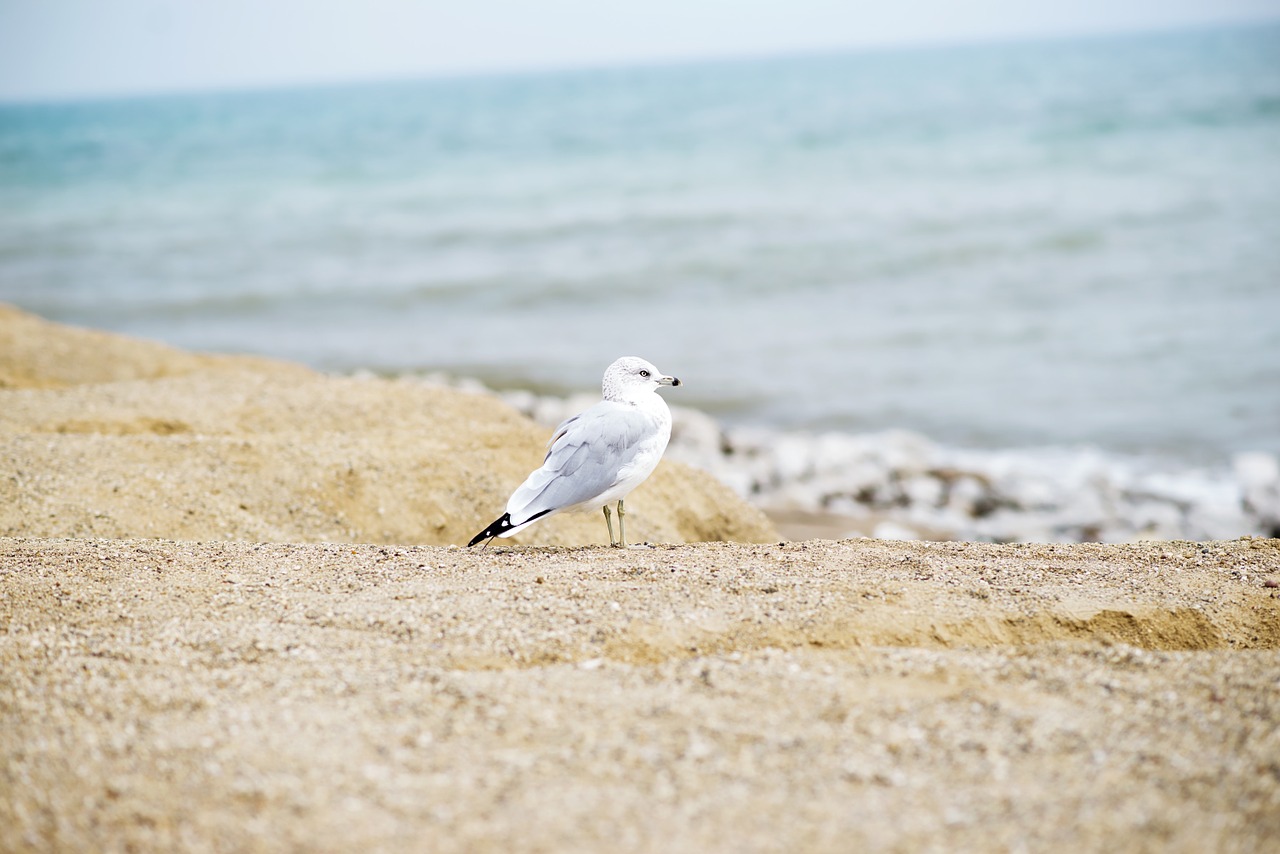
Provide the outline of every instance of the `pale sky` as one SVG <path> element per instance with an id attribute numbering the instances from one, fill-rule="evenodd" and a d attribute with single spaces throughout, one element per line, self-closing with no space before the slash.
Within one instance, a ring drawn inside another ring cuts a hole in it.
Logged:
<path id="1" fill-rule="evenodd" d="M 0 0 L 0 100 L 23 100 L 471 73 L 584 67 L 879 46 L 962 42 L 1150 30 L 1280 19 L 1280 0 L 1075 0 L 1069 4 L 1025 0 L 903 0 L 867 2 L 848 0 L 361 0 Z"/>

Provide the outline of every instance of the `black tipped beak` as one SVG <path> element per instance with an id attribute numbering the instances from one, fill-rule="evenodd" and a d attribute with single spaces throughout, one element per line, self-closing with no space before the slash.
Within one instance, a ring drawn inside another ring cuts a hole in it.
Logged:
<path id="1" fill-rule="evenodd" d="M 660 384 L 668 385 L 674 387 L 680 386 L 681 382 L 679 378 L 673 377 L 664 377 L 660 380 Z"/>

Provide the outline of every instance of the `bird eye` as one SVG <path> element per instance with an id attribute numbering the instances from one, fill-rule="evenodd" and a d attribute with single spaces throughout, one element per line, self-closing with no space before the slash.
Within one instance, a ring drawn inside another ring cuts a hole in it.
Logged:
<path id="1" fill-rule="evenodd" d="M 641 377 L 648 378 L 650 375 L 650 371 L 643 369 L 638 372 Z"/>

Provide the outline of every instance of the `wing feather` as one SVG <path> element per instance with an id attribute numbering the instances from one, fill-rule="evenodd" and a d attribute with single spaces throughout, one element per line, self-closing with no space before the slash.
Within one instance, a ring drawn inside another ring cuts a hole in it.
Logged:
<path id="1" fill-rule="evenodd" d="M 634 408 L 607 401 L 603 401 L 579 415 L 566 420 L 555 431 L 542 467 L 532 473 L 513 494 L 506 508 L 516 525 L 536 515 L 555 512 L 589 502 L 613 488 L 630 470 L 644 438 L 651 429 L 651 419 L 644 413 Z"/>

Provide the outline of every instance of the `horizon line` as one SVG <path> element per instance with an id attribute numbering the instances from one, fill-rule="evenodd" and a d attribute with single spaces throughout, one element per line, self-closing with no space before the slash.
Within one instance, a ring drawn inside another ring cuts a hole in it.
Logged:
<path id="1" fill-rule="evenodd" d="M 933 38 L 837 45 L 817 45 L 754 51 L 748 50 L 662 56 L 637 57 L 611 62 L 575 62 L 445 69 L 376 72 L 338 77 L 319 76 L 218 84 L 75 91 L 24 96 L 0 95 L 0 108 L 50 106 L 204 96 L 265 94 L 396 84 L 406 84 L 670 69 L 708 65 L 727 65 L 767 61 L 871 54 L 1095 41 L 1274 28 L 1280 28 L 1280 11 L 1273 16 L 1195 23 L 1112 29 L 1086 29 L 1068 32 L 1048 32 L 962 37 L 953 40 Z"/>

